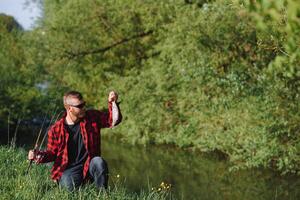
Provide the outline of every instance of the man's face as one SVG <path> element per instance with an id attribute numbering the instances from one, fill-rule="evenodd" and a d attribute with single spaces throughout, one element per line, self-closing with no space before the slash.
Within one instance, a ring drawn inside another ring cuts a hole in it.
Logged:
<path id="1" fill-rule="evenodd" d="M 70 98 L 68 102 L 69 107 L 68 109 L 70 113 L 78 118 L 83 118 L 85 115 L 85 104 L 84 100 L 80 100 L 76 98 Z"/>

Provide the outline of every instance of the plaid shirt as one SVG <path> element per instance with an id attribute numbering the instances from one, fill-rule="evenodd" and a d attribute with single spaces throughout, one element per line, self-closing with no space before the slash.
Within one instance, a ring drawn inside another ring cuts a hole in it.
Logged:
<path id="1" fill-rule="evenodd" d="M 83 174 L 85 179 L 89 168 L 90 161 L 93 157 L 101 155 L 101 147 L 100 128 L 111 128 L 116 125 L 120 123 L 122 118 L 121 113 L 118 114 L 119 118 L 116 124 L 112 124 L 113 114 L 112 108 L 112 104 L 110 102 L 108 108 L 109 112 L 103 112 L 96 110 L 90 110 L 86 111 L 86 115 L 80 123 L 81 132 L 84 144 L 86 149 L 88 153 L 88 157 L 84 165 Z M 54 163 L 51 172 L 51 178 L 57 181 L 61 178 L 62 174 L 67 166 L 68 164 L 68 150 L 67 146 L 69 137 L 69 133 L 65 127 L 65 121 L 66 113 L 62 118 L 55 123 L 48 131 L 48 139 L 47 150 L 38 152 L 37 157 L 35 161 L 38 163 L 45 163 L 54 161 Z"/>

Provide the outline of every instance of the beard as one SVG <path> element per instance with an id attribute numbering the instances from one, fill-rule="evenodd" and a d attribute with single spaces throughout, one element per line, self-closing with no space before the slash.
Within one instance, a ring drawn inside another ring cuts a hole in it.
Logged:
<path id="1" fill-rule="evenodd" d="M 78 112 L 71 112 L 73 116 L 77 118 L 78 119 L 83 119 L 85 116 L 86 115 L 85 110 L 82 110 Z"/>
<path id="2" fill-rule="evenodd" d="M 82 112 L 78 113 L 77 117 L 80 119 L 84 118 L 86 114 L 85 111 L 80 111 Z"/>

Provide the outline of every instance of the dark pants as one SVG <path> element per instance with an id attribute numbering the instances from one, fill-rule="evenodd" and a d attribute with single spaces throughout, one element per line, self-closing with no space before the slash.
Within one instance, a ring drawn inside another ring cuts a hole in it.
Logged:
<path id="1" fill-rule="evenodd" d="M 93 181 L 94 181 L 98 189 L 103 188 L 107 189 L 108 183 L 108 169 L 106 161 L 100 157 L 94 157 L 90 162 L 88 174 Z M 83 167 L 84 166 L 80 165 L 65 170 L 62 175 L 61 179 L 59 181 L 59 185 L 71 191 L 77 188 L 83 184 Z"/>

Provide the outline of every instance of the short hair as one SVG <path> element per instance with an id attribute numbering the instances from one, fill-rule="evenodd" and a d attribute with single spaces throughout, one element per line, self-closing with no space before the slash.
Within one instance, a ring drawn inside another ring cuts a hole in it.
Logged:
<path id="1" fill-rule="evenodd" d="M 65 93 L 63 97 L 63 101 L 64 105 L 68 105 L 67 100 L 68 98 L 73 97 L 71 98 L 76 98 L 80 100 L 84 99 L 83 98 L 81 93 L 77 91 L 69 91 Z"/>

